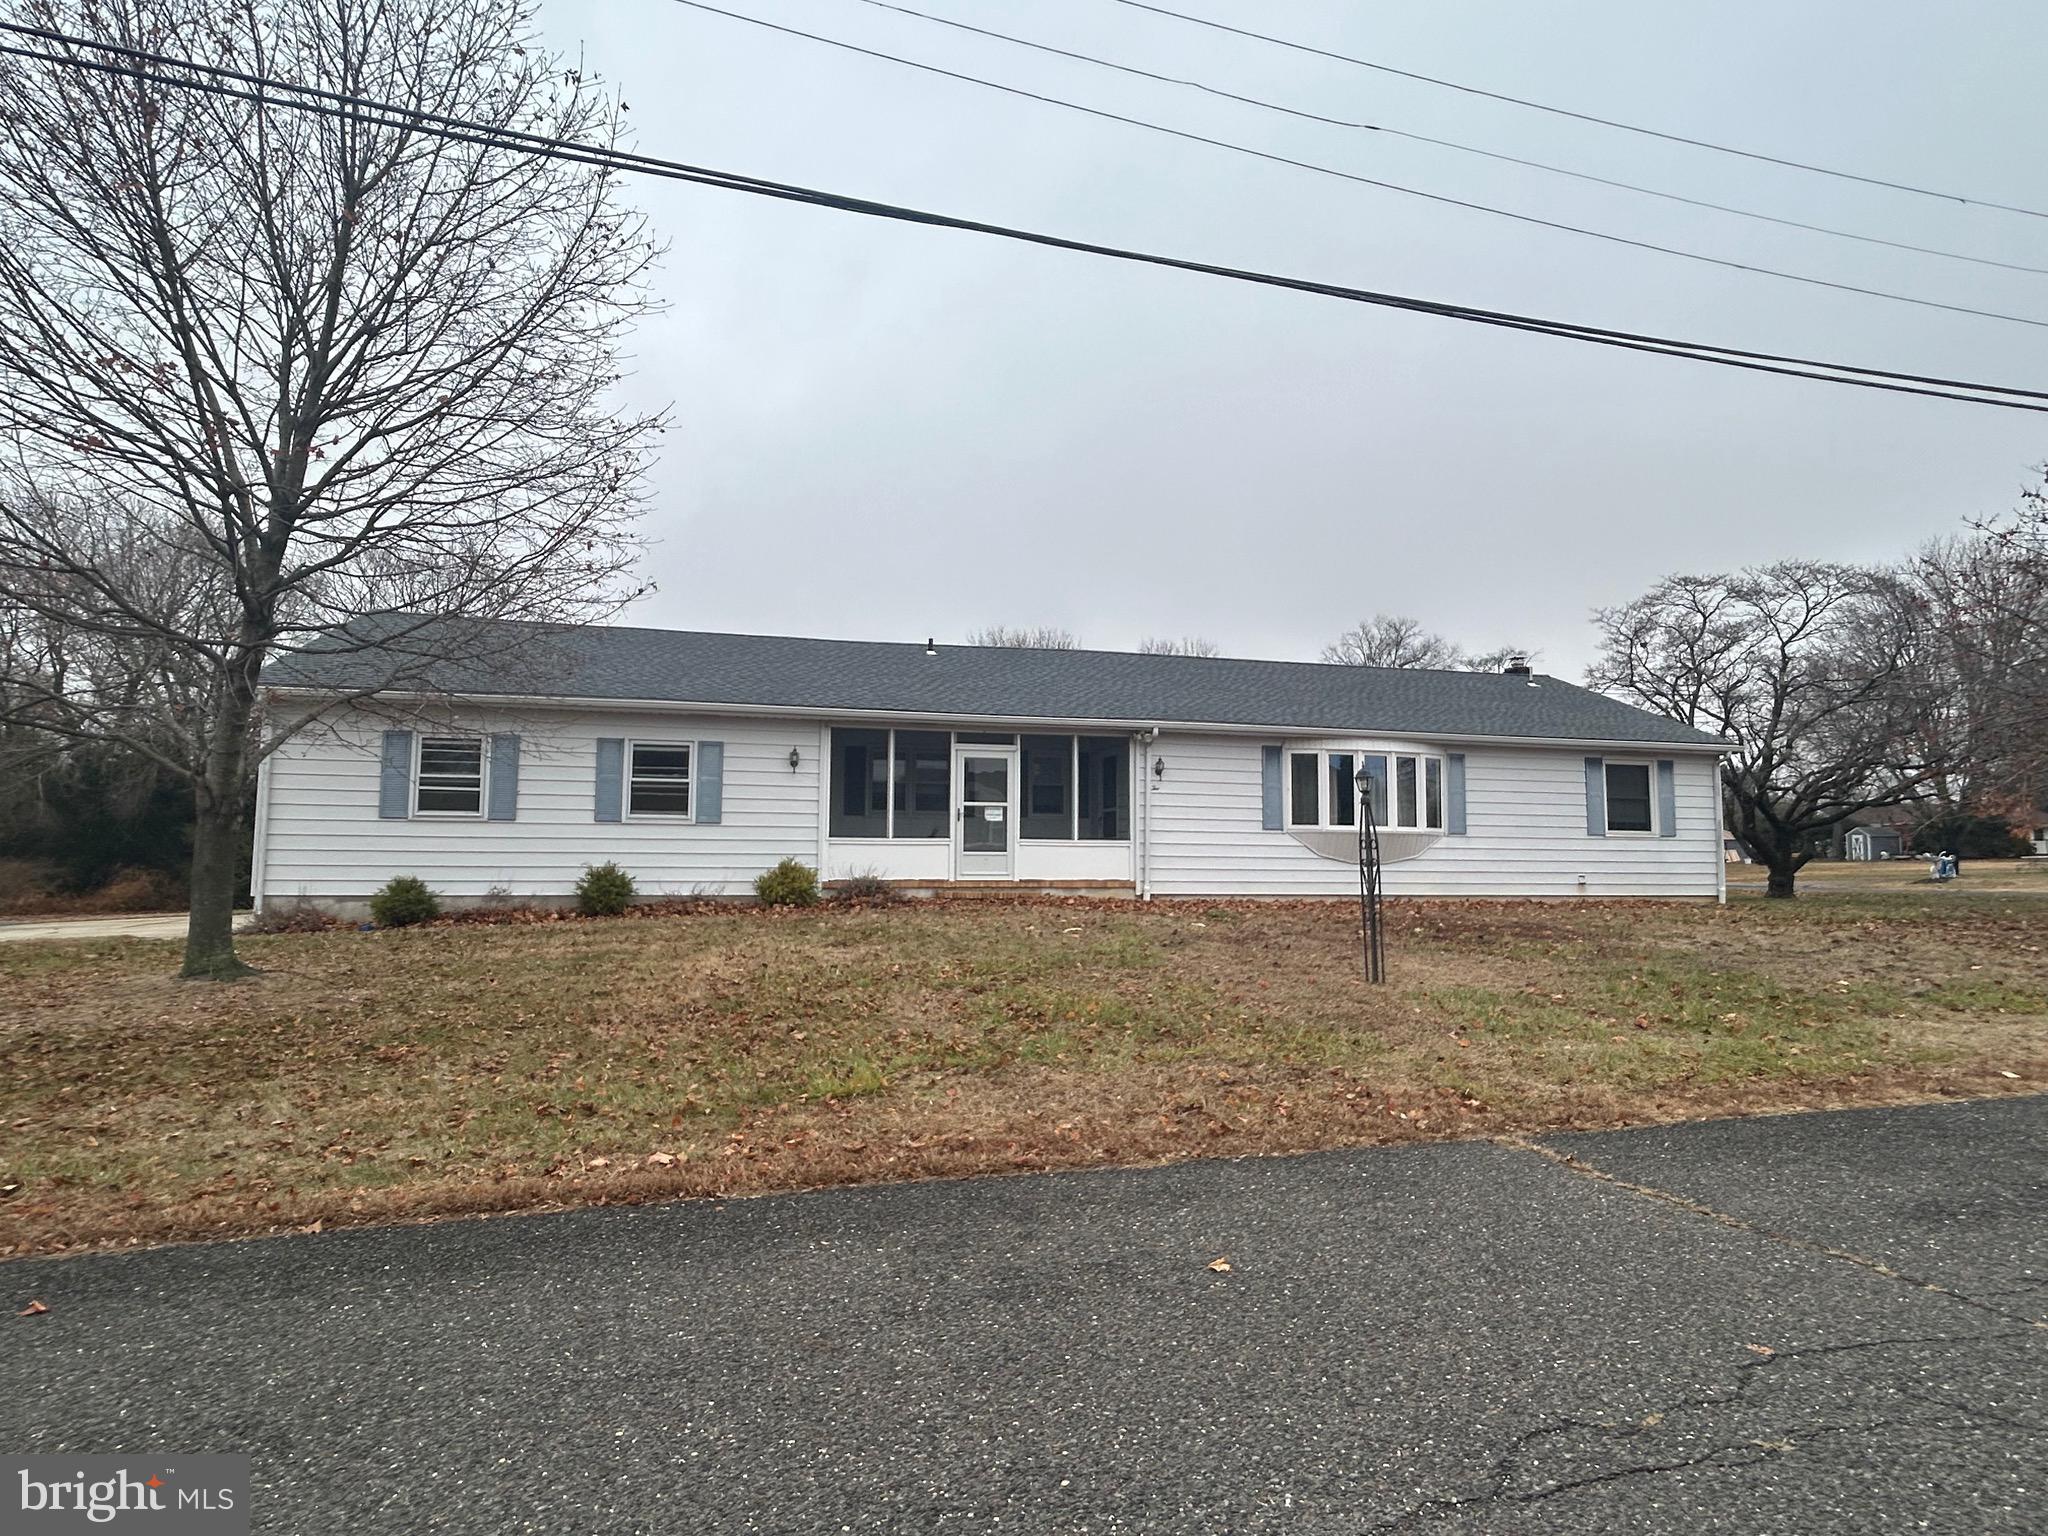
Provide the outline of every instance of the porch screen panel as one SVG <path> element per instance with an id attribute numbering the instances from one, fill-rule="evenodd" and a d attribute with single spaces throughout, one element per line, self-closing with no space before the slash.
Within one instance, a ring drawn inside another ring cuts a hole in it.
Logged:
<path id="1" fill-rule="evenodd" d="M 1129 817 L 1130 791 L 1130 752 L 1127 738 L 1082 736 L 1078 740 L 1078 837 L 1083 840 L 1126 840 L 1132 835 Z"/>
<path id="2" fill-rule="evenodd" d="M 1021 739 L 1021 795 L 1020 834 L 1023 839 L 1062 840 L 1073 839 L 1075 810 L 1073 790 L 1075 739 L 1070 736 L 1025 735 Z"/>
<path id="3" fill-rule="evenodd" d="M 950 833 L 950 739 L 947 732 L 897 730 L 894 735 L 894 838 L 944 838 Z"/>
<path id="4" fill-rule="evenodd" d="M 861 728 L 833 728 L 832 737 L 830 836 L 883 838 L 887 832 L 888 732 Z"/>

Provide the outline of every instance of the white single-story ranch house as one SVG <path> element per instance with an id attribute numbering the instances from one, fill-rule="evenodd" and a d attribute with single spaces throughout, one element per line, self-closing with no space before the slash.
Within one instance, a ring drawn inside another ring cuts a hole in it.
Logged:
<path id="1" fill-rule="evenodd" d="M 750 896 L 754 877 L 787 857 L 815 866 L 827 882 L 868 873 L 924 892 L 988 886 L 1168 897 L 1356 896 L 1360 792 L 1368 790 L 1389 896 L 1725 898 L 1718 739 L 1519 665 L 1500 674 L 1083 651 L 841 641 L 611 627 L 558 631 L 500 622 L 503 647 L 480 646 L 463 662 L 424 662 L 402 687 L 381 682 L 374 653 L 307 647 L 265 670 L 266 703 L 279 719 L 318 717 L 265 760 L 259 780 L 252 883 L 258 906 L 304 902 L 353 913 L 392 875 L 417 874 L 449 902 L 565 898 L 587 865 L 616 860 L 648 895 Z"/>

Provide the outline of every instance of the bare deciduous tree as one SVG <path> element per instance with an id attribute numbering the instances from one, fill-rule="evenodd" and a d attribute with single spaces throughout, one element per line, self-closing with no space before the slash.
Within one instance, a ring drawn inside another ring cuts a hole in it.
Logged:
<path id="1" fill-rule="evenodd" d="M 1448 638 L 1428 630 L 1414 618 L 1381 613 L 1361 622 L 1324 648 L 1319 659 L 1326 663 L 1376 667 L 1487 671 L 1500 671 L 1512 655 L 1531 655 L 1524 647 L 1507 646 L 1480 653 L 1469 653 Z"/>
<path id="2" fill-rule="evenodd" d="M 1788 562 L 1725 575 L 1669 577 L 1636 602 L 1597 614 L 1603 653 L 1589 673 L 1589 683 L 1686 724 L 1728 737 L 1736 748 L 1723 767 L 1724 797 L 1733 834 L 1768 871 L 1771 896 L 1792 896 L 1797 872 L 1811 856 L 1813 836 L 1859 811 L 1919 798 L 1960 747 L 1927 730 L 1932 694 L 1926 661 L 1926 631 L 1919 607 L 1890 574 L 1830 563 Z"/>
<path id="3" fill-rule="evenodd" d="M 50 43 L 59 60 L 0 62 L 0 421 L 11 447 L 0 467 L 0 590 L 57 636 L 57 655 L 4 660 L 6 708 L 49 732 L 127 741 L 193 782 L 197 806 L 185 975 L 237 975 L 230 928 L 243 805 L 257 761 L 291 723 L 261 719 L 258 675 L 266 662 L 311 643 L 389 659 L 388 683 L 470 632 L 447 616 L 583 621 L 614 606 L 632 557 L 639 474 L 653 420 L 617 412 L 610 394 L 653 251 L 639 218 L 618 205 L 610 172 L 433 133 L 416 114 L 450 114 L 505 128 L 601 142 L 615 136 L 616 107 L 533 43 L 523 0 L 4 0 L 0 14 L 44 27 L 395 104 L 400 113 L 323 116 L 90 71 L 103 56 Z"/>
<path id="4" fill-rule="evenodd" d="M 972 646 L 1031 649 L 1074 650 L 1079 648 L 1079 641 L 1071 631 L 1053 626 L 1029 628 L 992 625 L 970 633 L 965 643 Z"/>
<path id="5" fill-rule="evenodd" d="M 1924 727 L 1940 741 L 1965 750 L 1943 752 L 1948 764 L 1932 783 L 1933 813 L 2009 814 L 2030 821 L 2048 779 L 2048 570 L 2037 568 L 2015 544 L 1992 535 L 1940 540 L 1923 548 L 1900 572 L 1910 594 L 1922 607 L 1933 707 Z"/>
<path id="6" fill-rule="evenodd" d="M 1175 655 L 1195 657 L 1215 657 L 1221 654 L 1220 648 L 1215 642 L 1199 636 L 1185 636 L 1180 638 L 1164 637 L 1148 637 L 1139 644 L 1138 653 L 1152 655 Z"/>

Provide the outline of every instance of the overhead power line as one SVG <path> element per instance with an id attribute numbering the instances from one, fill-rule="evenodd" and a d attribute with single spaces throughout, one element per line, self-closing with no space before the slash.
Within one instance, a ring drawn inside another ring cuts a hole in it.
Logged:
<path id="1" fill-rule="evenodd" d="M 1892 302 L 2039 328 L 2048 328 L 2048 319 L 1989 310 L 1789 271 L 1580 226 L 1418 188 L 1186 130 L 992 80 L 734 11 L 700 0 L 672 0 L 676 4 L 757 27 L 1009 95 L 1321 175 L 1542 228 L 1709 265 Z"/>
<path id="2" fill-rule="evenodd" d="M 1405 69 L 1150 3 L 1146 0 L 1114 0 L 1119 4 L 1209 29 L 1394 76 L 1558 116 L 1750 160 L 1958 204 L 1985 208 L 2036 218 L 2048 218 L 2048 211 L 1955 193 L 1732 146 L 1516 96 Z"/>
<path id="3" fill-rule="evenodd" d="M 700 185 L 867 216 L 960 231 L 1379 307 L 1632 351 L 1821 382 L 2048 414 L 2048 391 L 1838 363 L 1551 320 L 1158 254 L 843 195 L 465 119 L 16 23 L 0 22 L 0 30 L 67 48 L 114 55 L 108 60 L 0 44 L 1 55 L 284 109 Z"/>
<path id="4" fill-rule="evenodd" d="M 1855 242 L 1981 266 L 2048 276 L 2048 268 L 1840 229 L 1611 177 L 1562 165 L 1378 123 L 1331 116 L 1214 85 L 1003 32 L 885 0 L 857 0 L 869 6 L 1015 46 L 1140 78 L 1191 90 L 1299 120 L 1396 138 L 1688 206 Z"/>

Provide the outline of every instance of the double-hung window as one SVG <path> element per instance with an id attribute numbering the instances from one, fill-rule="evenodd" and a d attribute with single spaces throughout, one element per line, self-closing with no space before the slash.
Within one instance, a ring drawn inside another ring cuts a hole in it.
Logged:
<path id="1" fill-rule="evenodd" d="M 1605 783 L 1606 825 L 1610 833 L 1647 834 L 1655 832 L 1652 769 L 1650 763 L 1609 761 L 1604 764 Z"/>
<path id="2" fill-rule="evenodd" d="M 484 808 L 484 748 L 480 738 L 444 738 L 420 737 L 415 778 L 414 814 L 425 816 L 481 816 Z"/>
<path id="3" fill-rule="evenodd" d="M 692 747 L 689 743 L 636 742 L 629 743 L 629 760 L 627 814 L 635 818 L 663 818 L 689 820 L 692 814 Z"/>

